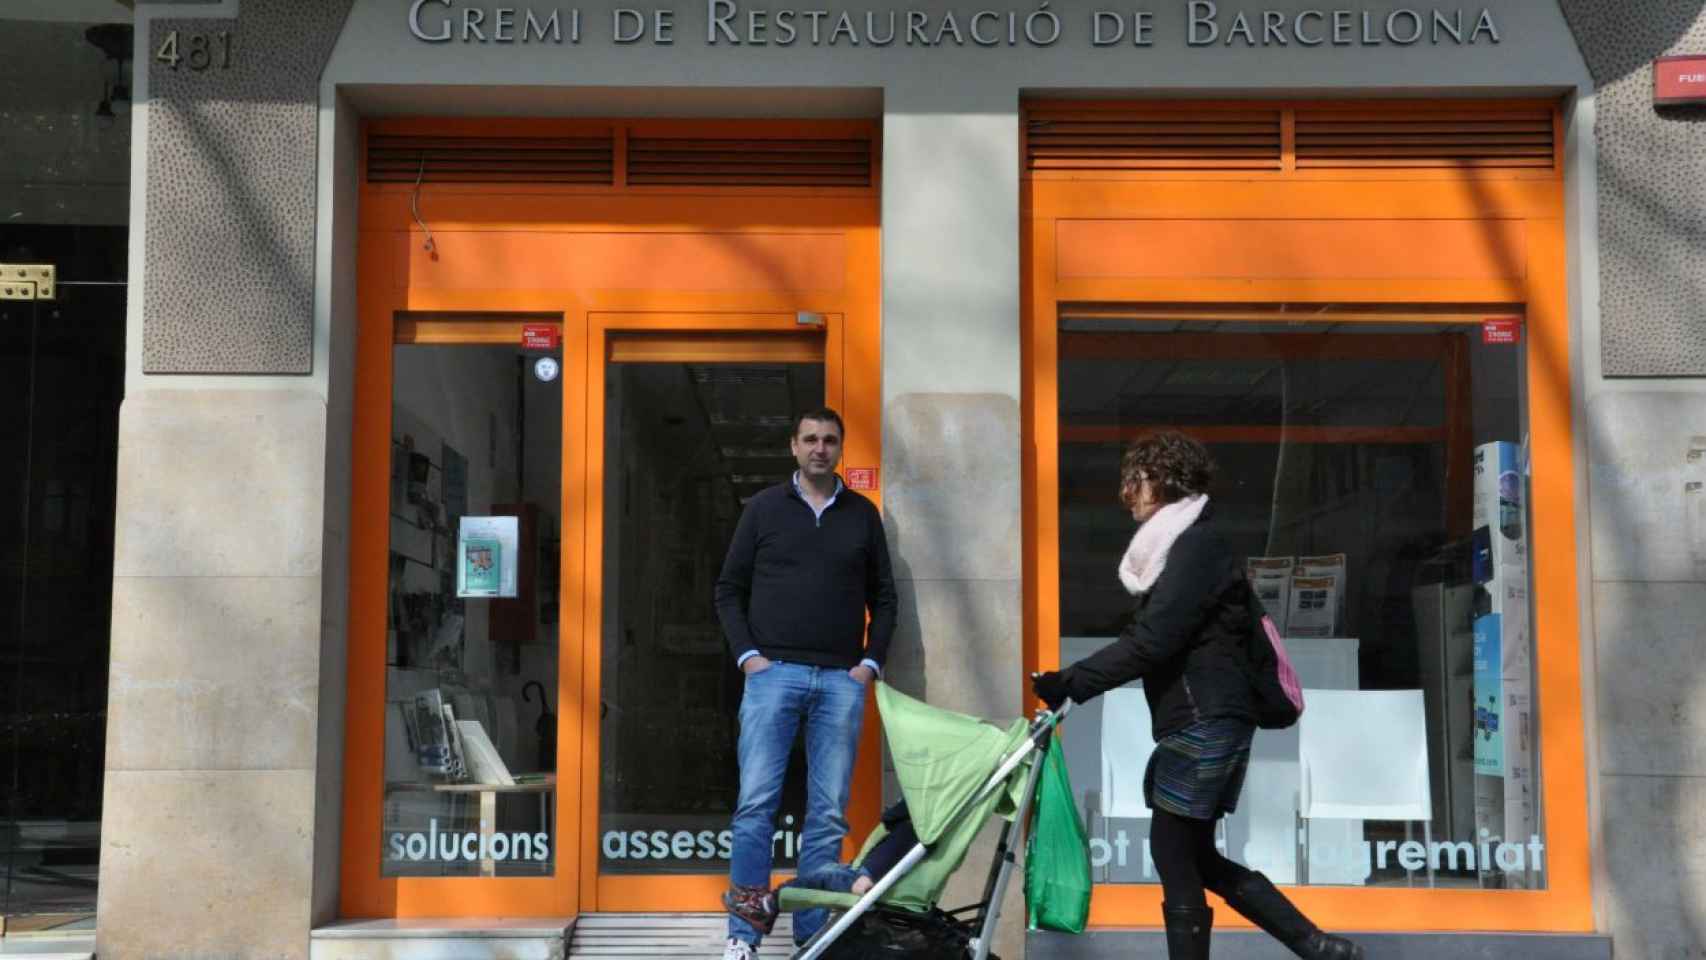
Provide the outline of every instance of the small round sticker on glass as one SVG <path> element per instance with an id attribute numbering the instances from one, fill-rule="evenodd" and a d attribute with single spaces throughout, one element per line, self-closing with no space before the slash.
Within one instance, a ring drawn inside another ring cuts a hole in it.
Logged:
<path id="1" fill-rule="evenodd" d="M 554 357 L 539 357 L 534 364 L 534 374 L 539 381 L 548 383 L 554 381 L 560 374 L 560 363 Z"/>

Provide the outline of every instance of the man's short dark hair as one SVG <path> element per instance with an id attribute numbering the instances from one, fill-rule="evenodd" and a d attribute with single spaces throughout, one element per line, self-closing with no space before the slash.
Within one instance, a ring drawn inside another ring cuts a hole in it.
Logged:
<path id="1" fill-rule="evenodd" d="M 799 438 L 802 423 L 807 420 L 813 420 L 821 422 L 833 422 L 841 436 L 845 438 L 845 427 L 841 417 L 838 412 L 831 408 L 824 406 L 808 412 L 801 413 L 795 417 L 790 439 Z"/>

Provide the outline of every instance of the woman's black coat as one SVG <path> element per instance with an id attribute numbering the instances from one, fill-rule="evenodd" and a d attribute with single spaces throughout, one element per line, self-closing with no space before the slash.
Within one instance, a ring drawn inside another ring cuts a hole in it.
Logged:
<path id="1" fill-rule="evenodd" d="M 1080 703 L 1141 677 L 1152 716 L 1155 741 L 1202 719 L 1236 719 L 1254 723 L 1256 719 L 1245 644 L 1255 626 L 1250 592 L 1243 566 L 1211 524 L 1208 510 L 1172 544 L 1164 570 L 1149 591 L 1136 596 L 1133 618 L 1116 641 L 1062 671 L 1069 697 Z"/>

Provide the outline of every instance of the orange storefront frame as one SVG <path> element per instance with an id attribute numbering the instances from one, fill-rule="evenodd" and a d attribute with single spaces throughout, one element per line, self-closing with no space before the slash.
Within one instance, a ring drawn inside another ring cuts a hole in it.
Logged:
<path id="1" fill-rule="evenodd" d="M 1186 170 L 1176 161 L 1136 160 L 1119 170 L 1028 169 L 1022 181 L 1022 284 L 1026 670 L 1058 665 L 1060 624 L 1058 320 L 1063 307 L 1176 317 L 1182 308 L 1229 321 L 1271 319 L 1267 304 L 1368 304 L 1368 310 L 1339 317 L 1343 322 L 1380 322 L 1393 311 L 1436 312 L 1458 305 L 1502 306 L 1526 316 L 1534 515 L 1533 571 L 1543 808 L 1549 854 L 1549 888 L 1539 891 L 1300 887 L 1287 891 L 1323 927 L 1353 930 L 1586 932 L 1593 929 L 1578 611 L 1568 277 L 1559 105 L 1552 102 L 1411 101 L 1378 103 L 1038 102 L 1027 105 L 1025 131 L 1055 118 L 1169 123 L 1183 118 L 1240 120 L 1255 109 L 1283 118 L 1279 155 L 1264 169 L 1227 169 L 1254 163 L 1241 159 Z M 1307 169 L 1298 164 L 1294 120 L 1299 111 L 1361 119 L 1406 116 L 1448 125 L 1550 116 L 1553 153 L 1548 160 L 1434 165 L 1371 164 L 1357 170 Z M 1159 885 L 1098 885 L 1090 918 L 1095 926 L 1160 925 Z"/>
<path id="2" fill-rule="evenodd" d="M 485 138 L 615 136 L 613 183 L 423 183 L 364 183 L 361 191 L 352 473 L 348 663 L 340 911 L 343 917 L 571 916 L 592 911 L 716 911 L 725 876 L 598 877 L 597 866 L 598 727 L 602 428 L 600 416 L 605 360 L 623 332 L 651 334 L 643 349 L 705 358 L 727 349 L 743 356 L 767 335 L 778 357 L 799 355 L 803 311 L 819 320 L 828 400 L 839 407 L 847 423 L 846 463 L 877 466 L 880 458 L 880 255 L 876 182 L 856 186 L 630 186 L 621 166 L 630 139 L 644 136 L 868 141 L 876 171 L 876 124 L 861 121 L 725 122 L 399 119 L 369 123 L 364 139 L 380 135 L 451 138 L 464 143 Z M 393 344 L 516 343 L 523 323 L 557 323 L 562 334 L 563 416 L 556 828 L 556 874 L 547 878 L 388 878 L 381 875 L 387 557 Z M 849 815 L 855 837 L 875 823 L 880 803 L 880 762 L 874 718 L 867 720 Z"/>

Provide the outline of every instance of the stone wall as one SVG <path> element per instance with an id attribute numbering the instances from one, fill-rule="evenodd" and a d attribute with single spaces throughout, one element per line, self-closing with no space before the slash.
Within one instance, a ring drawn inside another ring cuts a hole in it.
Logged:
<path id="1" fill-rule="evenodd" d="M 293 2 L 245 2 L 237 19 L 153 19 L 145 50 L 158 51 L 176 31 L 182 60 L 175 67 L 149 56 L 145 312 L 142 360 L 146 373 L 304 374 L 312 371 L 318 81 L 353 0 Z"/>
<path id="2" fill-rule="evenodd" d="M 1701 0 L 1645 0 L 1638 4 L 1608 0 L 1560 0 L 1596 84 L 1603 334 L 1601 352 L 1607 376 L 1664 377 L 1706 375 L 1706 148 L 1706 108 L 1656 108 L 1652 101 L 1652 60 L 1663 55 L 1706 52 L 1706 18 Z"/>
<path id="3" fill-rule="evenodd" d="M 1706 51 L 1706 4 L 1699 0 L 1560 0 L 1595 80 L 1600 324 L 1584 329 L 1584 421 L 1590 519 L 1593 627 L 1584 637 L 1597 664 L 1597 778 L 1598 802 L 1597 897 L 1619 958 L 1699 957 L 1706 940 L 1706 887 L 1697 865 L 1706 857 L 1706 747 L 1706 667 L 1699 655 L 1706 610 L 1706 446 L 1706 310 L 1706 110 L 1656 108 L 1652 102 L 1652 60 L 1663 55 Z"/>

